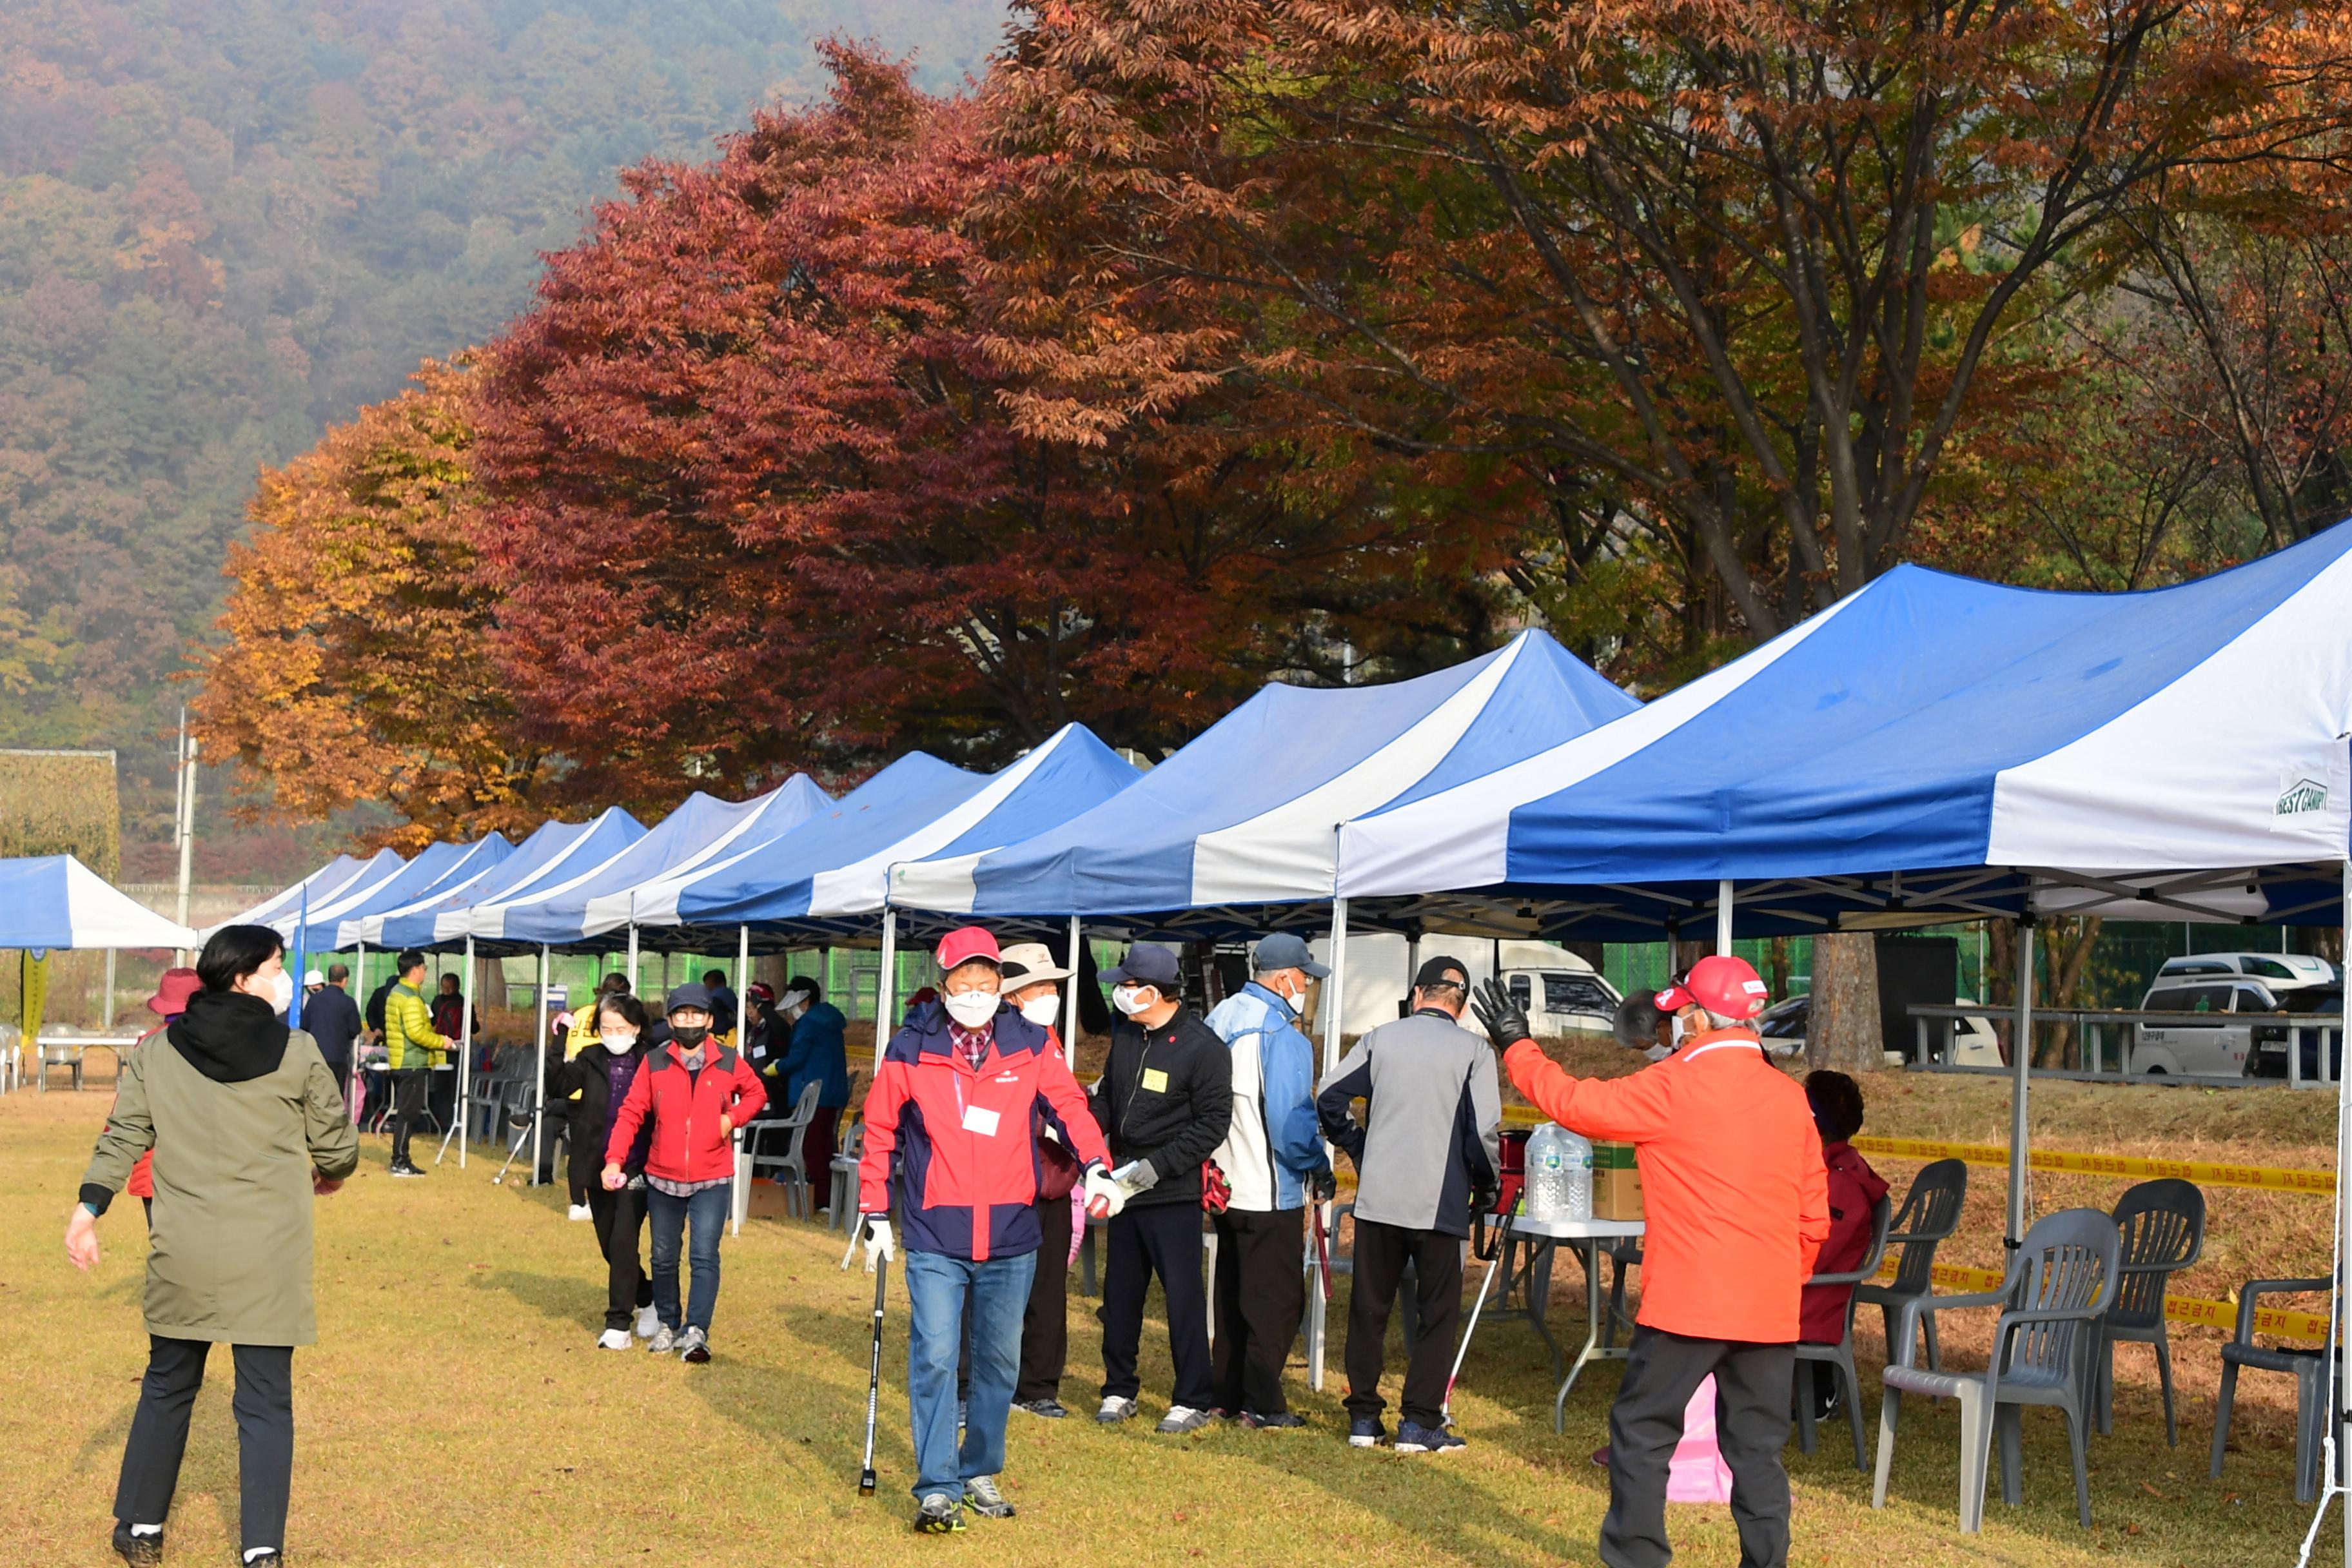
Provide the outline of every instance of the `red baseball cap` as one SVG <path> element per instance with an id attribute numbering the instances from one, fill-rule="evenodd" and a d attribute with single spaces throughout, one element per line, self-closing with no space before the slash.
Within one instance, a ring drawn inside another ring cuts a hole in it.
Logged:
<path id="1" fill-rule="evenodd" d="M 169 1018 L 184 1012 L 191 998 L 203 988 L 201 980 L 194 968 L 175 967 L 163 972 L 154 994 L 147 1001 L 146 1005 L 150 1011 L 160 1016 Z"/>
<path id="2" fill-rule="evenodd" d="M 1768 1003 L 1769 988 L 1749 963 L 1734 956 L 1714 955 L 1697 961 L 1681 982 L 1655 994 L 1654 1004 L 1661 1013 L 1673 1014 L 1695 1004 L 1717 1016 L 1746 1020 L 1761 1012 Z"/>
<path id="3" fill-rule="evenodd" d="M 982 960 L 1002 969 L 1002 957 L 998 942 L 992 932 L 978 926 L 966 926 L 951 931 L 941 941 L 937 950 L 937 961 L 942 973 L 950 972 L 961 963 Z"/>

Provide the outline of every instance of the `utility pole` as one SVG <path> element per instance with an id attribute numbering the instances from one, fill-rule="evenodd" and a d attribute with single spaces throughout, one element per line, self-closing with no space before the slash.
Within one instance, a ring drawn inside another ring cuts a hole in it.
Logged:
<path id="1" fill-rule="evenodd" d="M 195 785 L 194 770 L 196 742 L 189 733 L 184 702 L 180 709 L 177 805 L 175 822 L 178 853 L 177 923 L 187 925 L 190 907 Z M 182 965 L 193 961 L 190 955 L 183 952 Z"/>

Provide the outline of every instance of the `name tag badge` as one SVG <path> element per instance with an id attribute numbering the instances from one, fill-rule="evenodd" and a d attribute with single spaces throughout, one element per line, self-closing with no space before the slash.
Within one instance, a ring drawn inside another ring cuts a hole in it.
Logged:
<path id="1" fill-rule="evenodd" d="M 1001 1114 L 993 1110 L 978 1106 L 969 1106 L 964 1109 L 962 1125 L 966 1131 L 981 1136 L 993 1136 L 997 1133 Z"/>
<path id="2" fill-rule="evenodd" d="M 1157 1093 L 1165 1093 L 1168 1087 L 1168 1074 L 1162 1069 L 1146 1068 L 1141 1075 L 1140 1088 Z"/>

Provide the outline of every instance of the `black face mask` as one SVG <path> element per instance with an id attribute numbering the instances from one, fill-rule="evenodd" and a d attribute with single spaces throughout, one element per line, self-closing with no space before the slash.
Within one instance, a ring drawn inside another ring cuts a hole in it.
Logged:
<path id="1" fill-rule="evenodd" d="M 709 1031 L 707 1026 L 672 1026 L 672 1038 L 683 1050 L 691 1051 L 701 1046 Z"/>

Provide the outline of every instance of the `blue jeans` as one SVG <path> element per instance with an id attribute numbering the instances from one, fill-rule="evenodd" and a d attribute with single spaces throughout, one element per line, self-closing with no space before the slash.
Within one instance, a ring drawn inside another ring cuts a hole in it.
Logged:
<path id="1" fill-rule="evenodd" d="M 914 1446 L 919 1476 L 912 1491 L 917 1500 L 939 1492 L 961 1499 L 964 1479 L 1000 1473 L 1003 1467 L 1005 1429 L 1019 1368 L 1022 1325 L 1036 1263 L 1034 1252 L 979 1262 L 923 1250 L 902 1253 L 912 1321 L 908 1339 L 908 1383 Z M 970 1312 L 970 1381 L 963 1437 L 959 1449 L 956 1439 L 958 1366 L 963 1344 L 967 1305 Z"/>
<path id="2" fill-rule="evenodd" d="M 646 1194 L 651 1232 L 650 1262 L 654 1302 L 660 1323 L 675 1331 L 684 1326 L 700 1327 L 708 1335 L 720 1282 L 719 1247 L 731 1207 L 731 1183 L 700 1190 L 683 1199 L 663 1192 L 648 1184 Z M 692 1276 L 684 1323 L 680 1320 L 678 1281 L 681 1234 L 691 1224 L 690 1266 Z"/>

